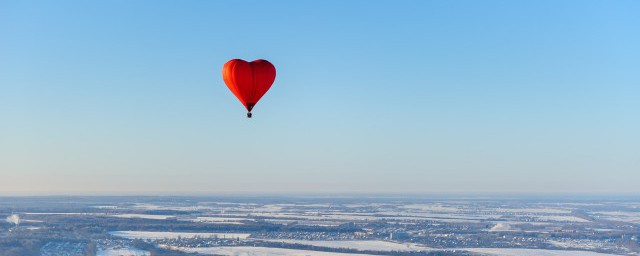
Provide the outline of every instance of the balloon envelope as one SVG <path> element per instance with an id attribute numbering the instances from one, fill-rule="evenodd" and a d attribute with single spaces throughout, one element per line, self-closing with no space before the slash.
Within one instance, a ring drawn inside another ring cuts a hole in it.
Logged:
<path id="1" fill-rule="evenodd" d="M 276 75 L 276 69 L 270 62 L 260 59 L 249 62 L 239 59 L 233 59 L 224 64 L 222 71 L 223 80 L 228 87 L 244 106 L 250 112 L 265 93 L 269 90 L 275 79 Z"/>

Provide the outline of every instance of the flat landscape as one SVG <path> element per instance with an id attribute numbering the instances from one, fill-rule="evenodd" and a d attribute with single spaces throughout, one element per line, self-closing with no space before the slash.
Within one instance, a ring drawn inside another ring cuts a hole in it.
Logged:
<path id="1" fill-rule="evenodd" d="M 229 196 L 225 197 L 7 197 L 0 199 L 0 215 L 4 220 L 0 226 L 0 255 L 231 255 L 293 256 L 300 255 L 334 256 L 347 255 L 497 255 L 501 256 L 522 255 L 565 256 L 640 255 L 640 224 L 637 217 L 640 213 L 640 202 L 632 199 L 598 200 L 579 198 L 516 198 L 398 197 L 289 197 Z"/>

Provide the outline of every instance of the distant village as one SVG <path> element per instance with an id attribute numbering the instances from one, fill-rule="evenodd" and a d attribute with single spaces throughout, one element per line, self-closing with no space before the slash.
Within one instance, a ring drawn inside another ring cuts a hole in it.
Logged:
<path id="1" fill-rule="evenodd" d="M 541 200 L 386 198 L 301 198 L 211 197 L 23 197 L 0 199 L 0 215 L 4 220 L 0 226 L 0 255 L 250 255 L 316 255 L 320 256 L 371 255 L 413 256 L 422 255 L 541 255 L 552 250 L 557 255 L 640 255 L 640 202 L 629 201 L 597 202 L 593 201 Z"/>

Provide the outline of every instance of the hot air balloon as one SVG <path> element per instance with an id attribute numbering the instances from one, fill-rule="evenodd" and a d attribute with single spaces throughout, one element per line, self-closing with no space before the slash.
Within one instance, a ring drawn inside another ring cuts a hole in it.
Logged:
<path id="1" fill-rule="evenodd" d="M 227 86 L 231 91 L 245 107 L 248 111 L 247 116 L 249 118 L 253 117 L 251 111 L 264 94 L 271 88 L 276 76 L 276 69 L 270 62 L 260 59 L 249 62 L 239 59 L 233 59 L 224 64 L 222 71 L 223 80 Z"/>

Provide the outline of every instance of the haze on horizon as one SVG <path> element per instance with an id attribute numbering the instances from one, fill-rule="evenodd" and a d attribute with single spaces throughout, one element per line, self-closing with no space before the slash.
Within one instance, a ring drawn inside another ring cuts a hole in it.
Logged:
<path id="1" fill-rule="evenodd" d="M 341 193 L 640 193 L 640 1 L 517 1 L 187 1 L 120 1 L 98 2 L 66 1 L 0 1 L 0 195 L 26 194 Z M 246 119 L 243 107 L 227 89 L 219 75 L 223 64 L 233 58 L 270 60 L 279 72 L 272 88 L 254 109 L 254 119 Z"/>

